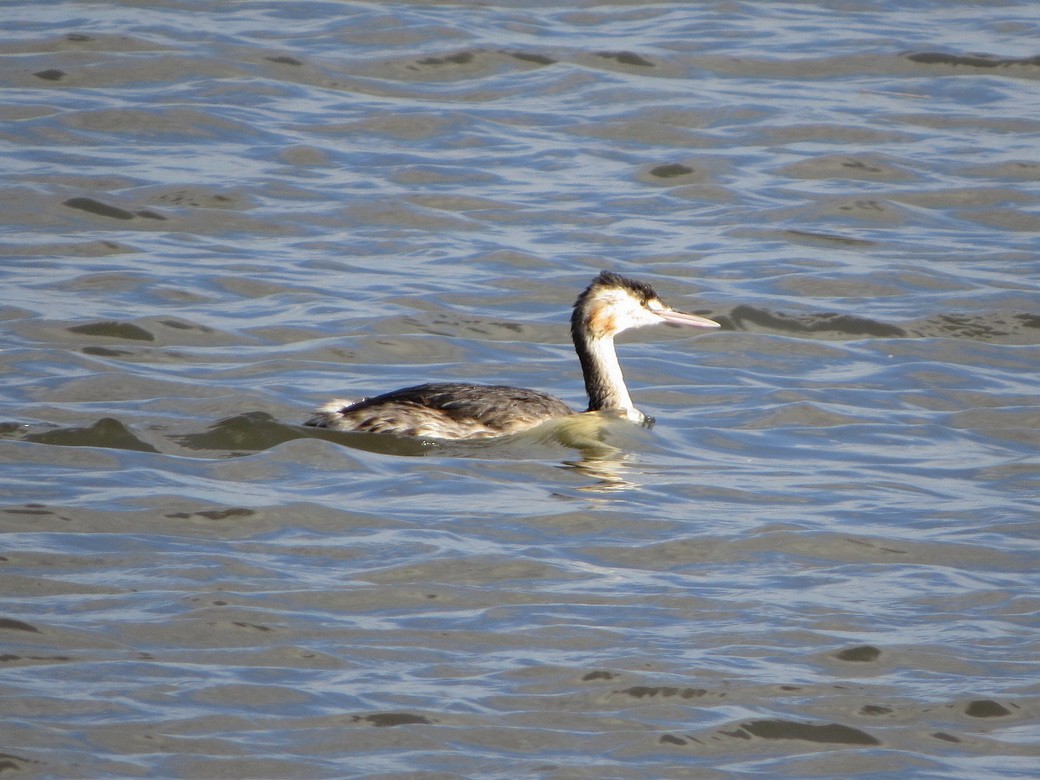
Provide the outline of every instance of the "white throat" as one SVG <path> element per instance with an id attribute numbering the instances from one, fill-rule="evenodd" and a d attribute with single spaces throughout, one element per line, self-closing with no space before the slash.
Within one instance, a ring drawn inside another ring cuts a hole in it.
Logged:
<path id="1" fill-rule="evenodd" d="M 598 370 L 598 378 L 608 392 L 611 403 L 609 408 L 623 412 L 628 419 L 637 422 L 641 422 L 645 419 L 644 415 L 635 408 L 629 394 L 616 353 L 614 344 L 613 337 L 607 336 L 590 340 L 588 344 L 591 358 Z"/>

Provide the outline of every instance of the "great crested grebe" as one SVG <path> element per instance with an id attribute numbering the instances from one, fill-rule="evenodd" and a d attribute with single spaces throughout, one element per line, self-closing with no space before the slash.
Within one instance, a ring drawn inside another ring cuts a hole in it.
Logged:
<path id="1" fill-rule="evenodd" d="M 410 387 L 355 401 L 336 399 L 320 407 L 306 425 L 344 431 L 369 432 L 401 436 L 456 440 L 494 437 L 520 432 L 550 420 L 576 414 L 560 399 L 542 392 L 509 386 L 454 383 L 432 383 Z M 591 412 L 614 412 L 641 424 L 648 419 L 633 406 L 614 349 L 614 336 L 628 329 L 659 324 L 713 328 L 720 324 L 702 317 L 673 310 L 664 304 L 649 285 L 603 270 L 577 298 L 571 318 L 571 335 L 581 364 Z"/>

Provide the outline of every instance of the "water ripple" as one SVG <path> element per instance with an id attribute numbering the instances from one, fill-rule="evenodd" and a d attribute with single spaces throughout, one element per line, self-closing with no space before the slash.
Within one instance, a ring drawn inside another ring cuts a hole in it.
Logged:
<path id="1" fill-rule="evenodd" d="M 324 776 L 409 775 L 672 777 L 753 772 L 774 775 L 1009 777 L 1035 770 L 1037 665 L 1038 299 L 1037 23 L 1034 5 L 864 2 L 667 4 L 241 3 L 213 8 L 164 0 L 151 3 L 7 3 L 0 54 L 3 259 L 0 444 L 0 618 L 5 714 L 0 768 L 52 776 Z M 670 331 L 627 334 L 618 347 L 634 399 L 658 421 L 650 430 L 595 416 L 490 443 L 413 442 L 303 428 L 311 408 L 333 396 L 359 397 L 422 381 L 500 382 L 543 389 L 585 408 L 566 320 L 576 293 L 604 267 L 651 282 L 669 304 L 722 321 L 723 331 L 695 337 Z"/>

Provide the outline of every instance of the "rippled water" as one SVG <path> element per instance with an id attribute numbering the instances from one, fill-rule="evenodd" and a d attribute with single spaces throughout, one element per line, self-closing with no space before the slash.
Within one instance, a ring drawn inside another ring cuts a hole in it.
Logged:
<path id="1" fill-rule="evenodd" d="M 404 3 L 254 2 L 5 3 L 0 48 L 2 407 L 0 541 L 0 770 L 47 776 L 130 776 L 833 777 L 1036 777 L 1040 752 L 1039 399 L 1040 317 L 1040 14 L 1033 2 Z M 316 404 L 428 380 L 501 382 L 546 390 L 582 407 L 582 385 L 565 324 L 574 295 L 603 267 L 652 283 L 670 304 L 722 321 L 721 333 L 636 332 L 619 347 L 635 401 L 659 421 L 652 431 L 610 421 L 475 444 L 398 442 L 300 427 Z"/>

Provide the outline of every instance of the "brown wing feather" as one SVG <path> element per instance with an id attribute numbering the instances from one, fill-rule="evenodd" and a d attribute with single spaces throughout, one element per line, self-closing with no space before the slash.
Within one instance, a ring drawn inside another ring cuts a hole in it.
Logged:
<path id="1" fill-rule="evenodd" d="M 499 385 L 475 385 L 456 383 L 431 383 L 401 389 L 353 403 L 333 403 L 321 408 L 306 424 L 342 430 L 437 438 L 476 438 L 502 435 L 527 429 L 547 420 L 575 413 L 561 399 L 538 391 Z"/>

